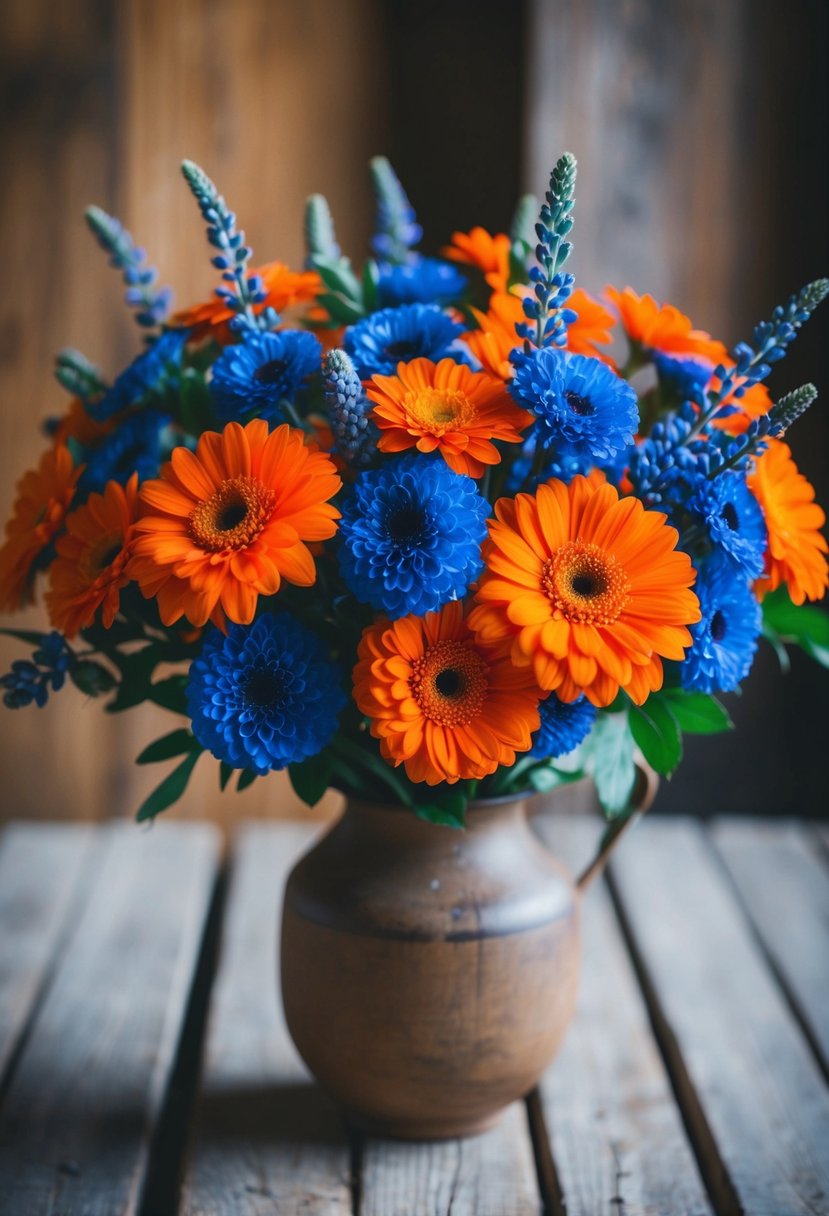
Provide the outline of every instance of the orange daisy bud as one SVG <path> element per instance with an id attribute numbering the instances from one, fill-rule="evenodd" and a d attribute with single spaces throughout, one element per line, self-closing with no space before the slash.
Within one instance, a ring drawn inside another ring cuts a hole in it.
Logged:
<path id="1" fill-rule="evenodd" d="M 759 597 L 785 583 L 793 603 L 800 605 L 807 599 L 816 600 L 823 598 L 829 583 L 826 555 L 828 550 L 827 543 L 820 531 L 826 521 L 824 511 L 815 501 L 815 489 L 798 470 L 788 445 L 780 440 L 770 439 L 765 453 L 757 459 L 754 471 L 748 477 L 748 485 L 760 504 L 768 532 L 768 546 L 766 556 L 766 574 L 754 585 Z"/>
<path id="2" fill-rule="evenodd" d="M 423 452 L 439 451 L 453 471 L 476 478 L 483 474 L 485 466 L 500 463 L 500 455 L 492 440 L 521 443 L 520 431 L 530 424 L 533 416 L 515 405 L 503 383 L 447 358 L 436 364 L 424 357 L 400 364 L 395 376 L 376 375 L 367 383 L 366 394 L 375 404 L 371 416 L 380 430 L 379 449 L 386 452 L 398 452 L 414 447 Z"/>
<path id="3" fill-rule="evenodd" d="M 130 581 L 126 568 L 129 559 L 138 499 L 138 474 L 133 473 L 125 487 L 114 481 L 108 481 L 103 493 L 91 493 L 86 503 L 67 517 L 65 533 L 56 541 L 57 556 L 49 570 L 50 588 L 45 597 L 52 624 L 70 638 L 92 623 L 98 610 L 102 607 L 102 621 L 105 628 L 110 628 L 118 611 L 121 589 Z"/>
<path id="4" fill-rule="evenodd" d="M 540 726 L 538 707 L 541 694 L 528 668 L 516 669 L 508 659 L 495 657 L 489 649 L 476 642 L 464 618 L 463 605 L 457 601 L 423 617 L 405 616 L 391 624 L 383 619 L 364 630 L 354 671 L 354 696 L 359 709 L 371 719 L 371 734 L 380 740 L 381 755 L 396 767 L 403 764 L 410 780 L 434 785 L 442 781 L 452 784 L 461 779 L 479 779 L 494 772 L 499 765 L 513 765 L 516 753 L 530 750 L 532 733 Z"/>
<path id="5" fill-rule="evenodd" d="M 629 286 L 620 291 L 611 286 L 607 286 L 604 293 L 617 309 L 624 329 L 629 338 L 646 348 L 660 351 L 669 354 L 698 354 L 716 363 L 726 361 L 727 351 L 723 343 L 714 339 L 705 331 L 693 329 L 691 320 L 671 304 L 659 305 L 651 295 L 638 296 Z"/>
<path id="6" fill-rule="evenodd" d="M 308 446 L 302 432 L 283 424 L 270 433 L 266 422 L 258 418 L 244 426 L 232 421 L 222 432 L 202 434 L 195 453 L 184 447 L 175 449 L 159 478 L 143 484 L 140 495 L 142 506 L 130 570 L 146 598 L 157 597 L 162 620 L 167 626 L 184 616 L 196 627 L 211 619 L 221 625 L 225 615 L 238 624 L 252 622 L 259 594 L 276 594 L 283 578 L 296 585 L 311 586 L 317 575 L 308 543 L 333 537 L 339 513 L 329 502 L 342 485 L 329 456 Z"/>
<path id="7" fill-rule="evenodd" d="M 484 552 L 486 568 L 480 579 L 469 623 L 481 644 L 495 647 L 518 666 L 530 666 L 541 688 L 556 691 L 561 701 L 574 702 L 583 692 L 596 707 L 609 706 L 622 687 L 638 705 L 663 684 L 662 658 L 681 660 L 692 640 L 687 626 L 700 620 L 699 602 L 690 588 L 696 575 L 688 555 L 675 549 L 679 535 L 662 513 L 646 511 L 637 498 L 621 498 L 612 485 L 577 476 L 568 487 L 556 479 L 540 486 L 535 496 L 524 494 L 497 502 Z"/>

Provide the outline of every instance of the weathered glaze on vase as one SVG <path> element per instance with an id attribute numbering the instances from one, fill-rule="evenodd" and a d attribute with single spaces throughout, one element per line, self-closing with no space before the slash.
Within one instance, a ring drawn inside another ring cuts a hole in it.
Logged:
<path id="1" fill-rule="evenodd" d="M 286 888 L 281 955 L 283 1001 L 290 1033 L 309 1069 L 358 1123 L 375 1134 L 412 1139 L 445 1138 L 472 1134 L 494 1123 L 505 1106 L 529 1092 L 554 1056 L 570 1021 L 576 1000 L 580 952 L 578 896 L 572 878 L 529 831 L 525 801 L 510 799 L 472 805 L 464 832 L 426 823 L 404 808 L 350 801 L 340 822 L 295 866 Z"/>

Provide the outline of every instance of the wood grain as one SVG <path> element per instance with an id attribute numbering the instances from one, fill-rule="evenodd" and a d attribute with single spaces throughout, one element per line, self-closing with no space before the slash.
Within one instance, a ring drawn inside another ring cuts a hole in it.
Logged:
<path id="1" fill-rule="evenodd" d="M 811 1054 L 699 824 L 653 819 L 644 822 L 610 867 L 649 1002 L 651 1014 L 718 1210 L 761 1216 L 791 1216 L 824 1210 L 829 1188 L 829 1095 Z"/>
<path id="2" fill-rule="evenodd" d="M 688 1216 L 711 1211 L 649 1022 L 648 1015 L 605 885 L 600 882 L 587 892 L 583 905 L 583 969 L 577 1013 L 559 1056 L 545 1076 L 540 1087 L 545 1122 L 549 1131 L 556 1172 L 568 1216 L 588 1216 L 616 1209 L 627 1216 L 673 1211 Z M 582 867 L 596 845 L 602 822 L 540 814 L 533 823 L 536 830 L 554 854 Z M 636 848 L 635 833 L 620 846 L 622 851 Z"/>
<path id="3" fill-rule="evenodd" d="M 302 824 L 248 826 L 240 833 L 234 855 L 219 968 L 214 987 L 199 1104 L 183 1186 L 181 1211 L 184 1216 L 260 1216 L 276 1211 L 330 1214 L 351 1212 L 348 1144 L 334 1108 L 312 1083 L 291 1042 L 278 997 L 278 921 L 285 878 L 298 855 L 310 845 L 315 831 Z"/>
<path id="4" fill-rule="evenodd" d="M 84 893 L 78 889 L 95 853 L 93 829 L 82 825 L 53 826 L 15 823 L 6 827 L 0 838 L 0 922 L 3 934 L 3 947 L 0 953 L 0 1086 L 12 1056 L 33 1013 L 33 1008 L 70 933 Z"/>
<path id="5" fill-rule="evenodd" d="M 7 1210 L 18 1216 L 39 1216 L 46 1211 L 84 1212 L 88 1216 L 131 1216 L 137 1209 L 152 1125 L 160 1109 L 175 1053 L 214 880 L 218 849 L 217 834 L 207 826 L 167 824 L 141 834 L 132 824 L 101 828 L 105 841 L 86 905 L 26 1043 L 0 1115 L 0 1190 Z"/>
<path id="6" fill-rule="evenodd" d="M 829 868 L 804 827 L 788 822 L 716 820 L 709 831 L 734 881 L 740 897 L 794 1005 L 827 1076 L 829 1072 Z"/>

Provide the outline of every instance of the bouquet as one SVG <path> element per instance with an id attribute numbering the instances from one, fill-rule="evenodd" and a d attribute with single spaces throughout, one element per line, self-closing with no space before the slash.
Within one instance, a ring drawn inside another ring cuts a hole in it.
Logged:
<path id="1" fill-rule="evenodd" d="M 121 223 L 93 207 L 89 227 L 123 279 L 144 342 L 135 360 L 111 380 L 72 349 L 57 356 L 57 379 L 73 398 L 64 414 L 45 423 L 49 444 L 37 468 L 24 474 L 0 554 L 0 607 L 10 611 L 32 602 L 42 580 L 52 633 L 10 632 L 33 649 L 1 678 L 6 706 L 42 705 L 67 679 L 114 714 L 148 700 L 187 720 L 139 754 L 138 763 L 176 762 L 137 814 L 150 819 L 178 799 L 203 752 L 216 758 L 222 788 L 286 768 L 298 795 L 312 805 L 329 786 L 370 801 L 401 803 L 431 821 L 461 826 L 470 799 L 541 789 L 590 775 L 608 816 L 624 816 L 632 795 L 637 754 L 669 776 L 681 758 L 683 732 L 712 733 L 732 725 L 717 695 L 738 690 L 763 635 L 779 650 L 793 642 L 827 664 L 829 619 L 805 601 L 822 598 L 828 582 L 823 515 L 785 440 L 788 429 L 816 398 L 810 384 L 773 399 L 763 382 L 829 288 L 825 279 L 803 288 L 731 351 L 676 309 L 627 288 L 590 297 L 564 269 L 571 249 L 576 161 L 567 153 L 555 165 L 544 202 L 521 199 L 509 234 L 455 233 L 439 259 L 418 253 L 422 232 L 406 194 L 385 158 L 371 162 L 377 206 L 370 256 L 359 271 L 340 250 L 326 200 L 313 195 L 306 211 L 307 260 L 300 272 L 275 262 L 255 268 L 236 218 L 205 173 L 188 161 L 182 171 L 203 218 L 220 283 L 209 302 L 170 315 L 171 296 Z"/>

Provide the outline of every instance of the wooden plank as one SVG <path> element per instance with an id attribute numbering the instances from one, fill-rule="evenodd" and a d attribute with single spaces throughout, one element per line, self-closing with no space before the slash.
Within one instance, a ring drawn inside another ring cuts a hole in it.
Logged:
<path id="1" fill-rule="evenodd" d="M 568 1216 L 589 1216 L 615 1210 L 628 1216 L 667 1211 L 692 1216 L 712 1211 L 649 1022 L 648 1015 L 606 887 L 596 881 L 583 902 L 583 969 L 577 1013 L 559 1056 L 540 1083 L 543 1114 L 549 1132 L 556 1175 Z M 542 813 L 534 822 L 535 829 L 554 854 L 580 871 L 594 852 L 603 826 L 597 819 L 571 818 Z M 621 849 L 636 848 L 635 842 L 623 842 Z"/>
<path id="2" fill-rule="evenodd" d="M 219 968 L 214 987 L 200 1096 L 190 1157 L 183 1182 L 182 1212 L 190 1216 L 261 1216 L 278 1211 L 329 1214 L 351 1213 L 348 1143 L 334 1107 L 312 1083 L 291 1042 L 278 997 L 278 922 L 285 879 L 296 858 L 310 845 L 316 829 L 306 824 L 247 825 L 240 833 L 235 850 Z"/>
<path id="3" fill-rule="evenodd" d="M 7 827 L 0 838 L 0 923 L 3 935 L 3 948 L 0 954 L 0 1084 L 30 1019 L 77 909 L 78 885 L 92 854 L 94 829 L 81 825 L 54 825 L 15 823 Z"/>
<path id="4" fill-rule="evenodd" d="M 45 1211 L 82 1212 L 87 1216 L 136 1213 L 152 1127 L 162 1103 L 175 1051 L 214 881 L 218 852 L 216 833 L 204 825 L 159 824 L 145 833 L 126 823 L 101 829 L 106 838 L 87 902 L 21 1056 L 0 1115 L 0 1192 L 14 1216 L 38 1216 Z"/>
<path id="5" fill-rule="evenodd" d="M 719 819 L 709 828 L 717 849 L 726 864 L 749 915 L 795 1007 L 824 1071 L 829 1075 L 829 868 L 817 851 L 804 826 L 785 821 Z"/>
<path id="6" fill-rule="evenodd" d="M 825 1211 L 829 1187 L 829 1094 L 813 1058 L 699 824 L 688 820 L 646 820 L 612 863 L 612 874 L 653 1018 L 715 1206 L 722 1212 L 744 1212 L 748 1216 L 788 1216 Z"/>
<path id="7" fill-rule="evenodd" d="M 414 1212 L 426 1212 L 438 1216 L 520 1216 L 539 1213 L 541 1207 L 526 1114 L 522 1104 L 515 1103 L 505 1114 L 498 1126 L 482 1135 L 463 1140 L 418 1144 L 409 1144 L 369 1140 L 364 1147 L 359 1216 L 409 1216 Z"/>

